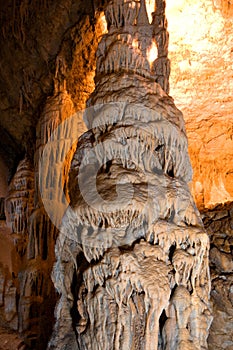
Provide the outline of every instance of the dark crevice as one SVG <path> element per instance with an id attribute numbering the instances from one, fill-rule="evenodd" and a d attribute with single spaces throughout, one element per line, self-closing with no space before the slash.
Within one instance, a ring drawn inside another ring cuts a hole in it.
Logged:
<path id="1" fill-rule="evenodd" d="M 159 144 L 155 149 L 156 152 L 159 152 L 162 148 L 163 150 L 164 145 L 163 144 Z"/>
<path id="2" fill-rule="evenodd" d="M 162 335 L 162 331 L 164 327 L 165 323 L 168 318 L 166 315 L 165 311 L 164 309 L 160 317 L 159 322 L 159 326 L 160 332 Z"/>
<path id="3" fill-rule="evenodd" d="M 176 249 L 176 243 L 175 243 L 172 245 L 171 246 L 169 250 L 169 258 L 170 262 L 172 262 L 172 258 L 174 253 Z"/>
<path id="4" fill-rule="evenodd" d="M 173 178 L 175 177 L 174 172 L 173 166 L 167 173 L 167 175 Z"/>
<path id="5" fill-rule="evenodd" d="M 71 291 L 73 295 L 74 299 L 73 306 L 71 309 L 72 325 L 77 338 L 78 335 L 77 332 L 76 327 L 79 322 L 81 318 L 77 308 L 78 295 L 79 291 L 79 287 L 82 286 L 83 282 L 83 273 L 89 266 L 90 265 L 86 259 L 82 251 L 77 257 L 77 265 L 79 266 L 79 270 L 78 271 L 74 271 L 73 278 L 71 286 Z"/>

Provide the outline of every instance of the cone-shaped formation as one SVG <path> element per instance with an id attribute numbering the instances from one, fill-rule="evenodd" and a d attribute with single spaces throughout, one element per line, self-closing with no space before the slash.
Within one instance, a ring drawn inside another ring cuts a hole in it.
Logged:
<path id="1" fill-rule="evenodd" d="M 6 208 L 7 225 L 10 227 L 11 231 L 14 235 L 14 241 L 16 248 L 20 255 L 22 255 L 25 253 L 26 245 L 26 239 L 28 232 L 29 218 L 31 214 L 33 209 L 34 199 L 34 173 L 32 165 L 30 161 L 26 158 L 19 162 L 19 164 L 15 174 L 10 184 L 9 189 L 8 195 L 6 199 Z"/>
<path id="2" fill-rule="evenodd" d="M 99 45 L 97 52 L 97 60 L 96 83 L 104 76 L 106 78 L 113 73 L 118 74 L 124 72 L 129 74 L 140 75 L 148 78 L 159 83 L 165 92 L 169 92 L 169 83 L 170 63 L 167 57 L 168 51 L 168 39 L 167 24 L 165 16 L 165 0 L 155 0 L 155 6 L 156 10 L 152 14 L 152 23 L 150 24 L 147 16 L 145 1 L 133 1 L 115 0 L 108 3 L 105 13 L 108 28 L 108 32 L 103 38 Z M 96 87 L 98 91 L 98 83 Z"/>
<path id="3" fill-rule="evenodd" d="M 81 136 L 72 162 L 70 176 L 70 194 L 71 204 L 65 215 L 56 247 L 57 262 L 54 269 L 54 282 L 61 296 L 57 309 L 57 320 L 53 338 L 50 343 L 50 349 L 80 349 L 84 350 L 111 349 L 139 349 L 144 350 L 171 349 L 207 349 L 206 342 L 210 320 L 209 303 L 208 238 L 203 228 L 199 214 L 192 199 L 187 183 L 192 176 L 187 149 L 187 142 L 182 114 L 175 106 L 172 99 L 166 94 L 158 83 L 158 72 L 148 59 L 148 53 L 157 34 L 166 33 L 163 1 L 157 1 L 153 22 L 149 24 L 144 1 L 124 1 L 116 0 L 109 3 L 105 13 L 109 31 L 99 44 L 96 79 L 96 89 L 89 100 L 85 120 L 90 130 Z M 169 78 L 164 75 L 164 81 Z"/>

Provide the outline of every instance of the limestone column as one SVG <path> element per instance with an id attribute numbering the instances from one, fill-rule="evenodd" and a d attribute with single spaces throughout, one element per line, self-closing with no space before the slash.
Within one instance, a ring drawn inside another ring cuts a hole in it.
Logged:
<path id="1" fill-rule="evenodd" d="M 100 41 L 97 53 L 96 88 L 88 101 L 84 118 L 89 130 L 81 136 L 71 166 L 69 181 L 70 205 L 64 217 L 56 246 L 56 262 L 53 273 L 53 279 L 60 296 L 56 311 L 56 325 L 48 349 L 116 350 L 125 349 L 156 350 L 160 349 L 207 349 L 206 339 L 210 322 L 209 299 L 210 283 L 208 265 L 209 242 L 187 184 L 191 179 L 192 173 L 187 150 L 187 141 L 182 113 L 177 109 L 168 93 L 169 85 L 168 35 L 166 27 L 165 4 L 164 0 L 155 0 L 153 18 L 149 24 L 146 0 L 136 1 L 113 0 L 108 3 L 105 10 L 108 32 Z"/>

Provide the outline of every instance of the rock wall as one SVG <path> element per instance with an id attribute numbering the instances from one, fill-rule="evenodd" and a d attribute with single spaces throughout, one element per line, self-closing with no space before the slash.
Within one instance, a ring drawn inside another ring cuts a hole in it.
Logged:
<path id="1" fill-rule="evenodd" d="M 227 349 L 229 350 L 233 348 L 233 204 L 231 203 L 216 206 L 213 210 L 202 212 L 202 218 L 210 238 L 211 247 L 210 252 L 210 260 L 211 282 L 212 285 L 211 296 L 213 307 L 213 322 L 211 328 L 208 342 L 209 344 L 209 349 Z"/>
<path id="2" fill-rule="evenodd" d="M 178 1 L 166 0 L 167 8 L 168 28 L 170 36 L 169 45 L 169 56 L 171 62 L 170 91 L 175 100 L 176 105 L 182 110 L 186 124 L 187 134 L 189 141 L 189 152 L 194 172 L 192 190 L 195 200 L 199 208 L 210 208 L 215 205 L 233 200 L 233 175 L 232 159 L 233 155 L 232 120 L 233 99 L 232 95 L 233 85 L 232 78 L 233 70 L 232 63 L 233 53 L 232 49 L 233 45 L 232 27 L 233 21 L 231 1 L 199 0 L 182 0 Z"/>
<path id="3" fill-rule="evenodd" d="M 0 198 L 5 198 L 7 193 L 7 189 L 8 171 L 7 167 L 5 163 L 1 157 L 0 155 Z"/>

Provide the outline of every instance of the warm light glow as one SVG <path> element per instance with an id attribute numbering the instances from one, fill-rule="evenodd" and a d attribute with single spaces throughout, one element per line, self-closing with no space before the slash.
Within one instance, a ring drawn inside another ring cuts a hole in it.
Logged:
<path id="1" fill-rule="evenodd" d="M 132 43 L 132 47 L 135 49 L 138 49 L 138 40 L 137 39 L 133 39 Z"/>
<path id="2" fill-rule="evenodd" d="M 152 13 L 155 12 L 155 0 L 146 0 L 146 6 L 148 17 L 150 24 L 152 21 Z"/>
<path id="3" fill-rule="evenodd" d="M 147 58 L 150 64 L 151 65 L 158 56 L 158 51 L 156 43 L 153 41 L 151 45 L 147 51 Z"/>
<path id="4" fill-rule="evenodd" d="M 99 19 L 101 24 L 101 31 L 103 35 L 107 33 L 108 32 L 107 27 L 107 23 L 104 12 L 102 12 Z"/>
<path id="5" fill-rule="evenodd" d="M 193 193 L 198 205 L 208 207 L 221 202 L 232 201 L 233 194 L 232 181 L 232 164 L 231 160 L 233 155 L 232 122 L 233 98 L 232 94 L 233 88 L 233 49 L 232 25 L 233 21 L 231 13 L 231 2 L 226 0 L 166 0 L 166 16 L 168 21 L 169 41 L 169 58 L 171 62 L 170 87 L 170 95 L 174 98 L 176 106 L 182 110 L 186 123 L 186 128 L 189 141 L 189 151 L 194 170 L 193 181 Z"/>
<path id="6" fill-rule="evenodd" d="M 222 176 L 220 176 L 218 180 L 218 182 L 217 184 L 215 180 L 213 183 L 210 193 L 210 199 L 208 203 L 207 202 L 207 207 L 212 207 L 219 203 L 223 203 L 233 201 L 233 197 L 229 194 L 224 185 L 222 178 Z"/>
<path id="7" fill-rule="evenodd" d="M 168 19 L 168 30 L 170 34 L 169 47 L 169 51 L 176 51 L 177 47 L 181 45 L 186 45 L 195 52 L 206 52 L 218 50 L 218 43 L 213 41 L 216 37 L 220 37 L 224 26 L 224 21 L 222 17 L 219 13 L 213 11 L 211 1 L 206 1 L 209 3 L 204 7 L 201 1 L 193 0 L 166 0 L 166 15 Z"/>
<path id="8" fill-rule="evenodd" d="M 134 9 L 136 5 L 135 2 L 130 2 L 129 5 L 130 8 Z M 125 2 L 126 2 L 126 1 L 125 0 Z"/>
<path id="9" fill-rule="evenodd" d="M 208 75 L 210 64 L 215 65 L 218 59 L 226 59 L 226 57 L 223 58 L 223 53 L 219 51 L 219 44 L 222 40 L 222 34 L 224 31 L 224 19 L 219 11 L 214 12 L 211 0 L 166 0 L 166 16 L 168 21 L 169 41 L 169 57 L 171 61 L 170 89 L 170 93 L 175 99 L 177 106 L 181 108 L 181 105 L 190 105 L 194 100 L 198 101 L 197 95 L 194 99 L 195 92 L 200 80 L 209 79 Z M 186 86 L 183 82 L 182 89 L 182 93 L 179 94 L 176 90 L 178 86 L 179 82 L 186 80 Z M 230 56 L 230 49 L 228 53 Z"/>

